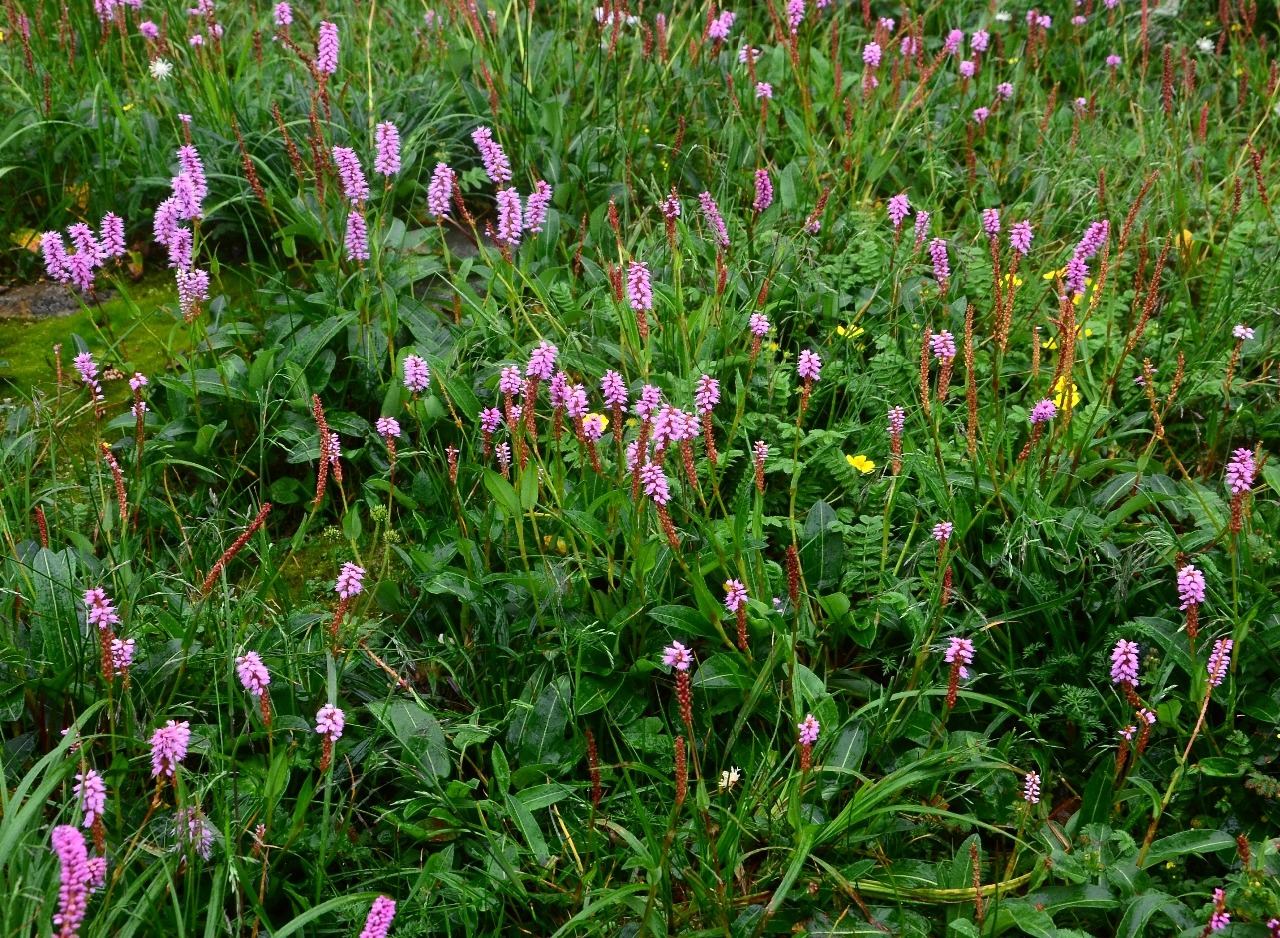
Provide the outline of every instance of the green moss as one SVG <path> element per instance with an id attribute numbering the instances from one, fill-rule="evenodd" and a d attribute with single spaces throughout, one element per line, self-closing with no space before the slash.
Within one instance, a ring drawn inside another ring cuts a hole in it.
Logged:
<path id="1" fill-rule="evenodd" d="M 68 370 L 77 351 L 77 336 L 105 369 L 111 365 L 126 375 L 139 371 L 150 375 L 164 369 L 171 360 L 171 351 L 187 347 L 187 336 L 180 320 L 175 318 L 176 301 L 170 277 L 156 275 L 120 290 L 112 299 L 65 317 L 0 320 L 0 381 L 24 396 L 36 389 L 52 390 L 55 383 L 54 345 L 61 345 L 64 372 Z"/>

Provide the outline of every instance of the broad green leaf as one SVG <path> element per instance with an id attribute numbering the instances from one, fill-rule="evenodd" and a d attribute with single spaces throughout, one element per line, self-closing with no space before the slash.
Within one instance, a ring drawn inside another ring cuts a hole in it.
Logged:
<path id="1" fill-rule="evenodd" d="M 1147 934 L 1147 924 L 1156 912 L 1163 911 L 1178 925 L 1179 919 L 1190 920 L 1190 911 L 1175 898 L 1162 892 L 1149 892 L 1134 898 L 1128 905 L 1115 934 L 1117 938 L 1139 938 Z"/>
<path id="2" fill-rule="evenodd" d="M 520 499 L 512 485 L 499 473 L 485 468 L 483 477 L 485 485 L 503 513 L 509 519 L 516 519 L 522 516 Z"/>
<path id="3" fill-rule="evenodd" d="M 1213 853 L 1235 848 L 1236 842 L 1234 838 L 1220 830 L 1191 830 L 1177 833 L 1155 840 L 1148 851 L 1141 866 L 1145 869 L 1188 854 Z"/>
<path id="4" fill-rule="evenodd" d="M 445 736 L 436 718 L 423 707 L 409 700 L 395 700 L 388 703 L 367 705 L 369 710 L 381 724 L 389 730 L 401 744 L 405 751 L 421 769 L 441 779 L 449 776 L 451 767 Z"/>
<path id="5" fill-rule="evenodd" d="M 710 620 L 698 610 L 683 606 L 658 606 L 648 611 L 649 616 L 670 629 L 672 637 L 678 640 L 683 636 L 715 638 L 718 634 Z"/>

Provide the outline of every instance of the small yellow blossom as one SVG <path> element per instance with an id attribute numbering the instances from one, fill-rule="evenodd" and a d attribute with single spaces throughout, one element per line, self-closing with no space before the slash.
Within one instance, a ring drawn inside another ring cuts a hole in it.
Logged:
<path id="1" fill-rule="evenodd" d="M 590 413 L 586 415 L 586 419 L 590 420 L 594 419 L 600 421 L 601 431 L 602 433 L 608 430 L 609 422 L 609 418 L 607 415 L 595 413 Z"/>
<path id="2" fill-rule="evenodd" d="M 862 335 L 865 331 L 862 327 L 853 325 L 847 327 L 843 325 L 838 325 L 836 331 L 838 335 L 844 338 L 849 339 Z"/>
<path id="3" fill-rule="evenodd" d="M 1016 275 L 1005 273 L 1002 278 L 1003 285 L 1006 289 L 1010 286 L 1010 282 L 1015 288 L 1022 286 L 1024 282 L 1022 278 Z"/>
<path id="4" fill-rule="evenodd" d="M 1056 350 L 1058 346 L 1056 335 L 1048 338 L 1041 343 L 1042 348 L 1050 350 Z M 1082 325 L 1077 325 L 1076 330 L 1076 335 L 1078 340 L 1082 335 L 1085 337 L 1091 337 L 1094 333 L 1092 329 L 1084 327 L 1082 332 Z M 1078 305 L 1080 297 L 1076 296 L 1072 301 Z"/>
<path id="5" fill-rule="evenodd" d="M 866 474 L 876 469 L 876 464 L 863 454 L 859 454 L 856 456 L 850 455 L 846 455 L 846 460 L 849 465 L 861 473 Z"/>
<path id="6" fill-rule="evenodd" d="M 1042 275 L 1042 279 L 1048 281 L 1052 280 L 1056 278 L 1065 276 L 1066 272 L 1066 267 L 1055 270 L 1051 270 Z"/>
<path id="7" fill-rule="evenodd" d="M 1054 402 L 1058 408 L 1064 409 L 1068 406 L 1066 402 L 1067 395 L 1064 391 L 1064 387 L 1065 377 L 1059 377 L 1054 386 Z M 1070 386 L 1070 408 L 1073 409 L 1077 407 L 1081 400 L 1081 396 L 1075 383 L 1071 381 Z"/>
<path id="8" fill-rule="evenodd" d="M 1006 59 L 1007 64 L 1013 65 L 1018 63 L 1019 59 L 1018 57 L 1014 57 Z"/>

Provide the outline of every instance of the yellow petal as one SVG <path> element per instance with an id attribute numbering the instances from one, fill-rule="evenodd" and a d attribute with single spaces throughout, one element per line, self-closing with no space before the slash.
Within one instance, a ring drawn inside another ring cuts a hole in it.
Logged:
<path id="1" fill-rule="evenodd" d="M 855 469 L 864 474 L 871 472 L 875 469 L 875 463 L 862 454 L 856 456 L 846 455 L 846 461 Z"/>

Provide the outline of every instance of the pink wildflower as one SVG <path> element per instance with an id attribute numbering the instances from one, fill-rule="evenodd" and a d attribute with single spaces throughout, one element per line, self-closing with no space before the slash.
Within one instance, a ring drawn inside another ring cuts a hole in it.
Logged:
<path id="1" fill-rule="evenodd" d="M 679 671 L 688 671 L 692 663 L 693 659 L 691 650 L 678 641 L 673 641 L 671 645 L 664 649 L 662 661 L 665 666 L 673 668 Z"/>
<path id="2" fill-rule="evenodd" d="M 396 902 L 385 896 L 379 896 L 374 901 L 367 917 L 365 925 L 358 938 L 386 938 L 396 911 Z"/>
<path id="3" fill-rule="evenodd" d="M 427 190 L 427 197 L 428 211 L 438 219 L 450 214 L 450 200 L 455 179 L 455 175 L 452 170 L 447 164 L 440 162 L 436 166 Z"/>
<path id="4" fill-rule="evenodd" d="M 75 938 L 78 934 L 88 903 L 92 874 L 88 864 L 88 851 L 83 835 L 74 826 L 60 825 L 53 829 L 51 837 L 53 849 L 60 862 L 60 885 L 58 910 L 52 918 L 53 925 L 58 927 L 59 938 Z"/>
<path id="5" fill-rule="evenodd" d="M 342 600 L 349 600 L 363 591 L 363 581 L 367 571 L 352 562 L 345 562 L 341 568 L 335 584 L 335 591 Z"/>
<path id="6" fill-rule="evenodd" d="M 494 184 L 500 186 L 511 181 L 513 177 L 509 160 L 499 143 L 493 137 L 493 133 L 490 128 L 482 126 L 476 129 L 472 134 L 472 139 L 479 151 L 487 173 Z"/>
<path id="7" fill-rule="evenodd" d="M 403 364 L 403 383 L 405 388 L 415 393 L 425 392 L 430 387 L 430 371 L 426 361 L 417 355 L 410 354 L 405 357 Z"/>
<path id="8" fill-rule="evenodd" d="M 1138 646 L 1136 642 L 1121 639 L 1116 643 L 1111 656 L 1111 678 L 1114 683 L 1127 683 L 1138 686 Z"/>
<path id="9" fill-rule="evenodd" d="M 190 739 L 190 727 L 188 721 L 178 722 L 169 720 L 164 726 L 156 729 L 150 740 L 153 777 L 173 777 L 179 764 L 185 759 Z"/>
<path id="10" fill-rule="evenodd" d="M 315 69 L 323 76 L 333 75 L 337 70 L 339 58 L 339 36 L 337 24 L 323 20 L 319 26 L 319 35 L 315 60 Z"/>

